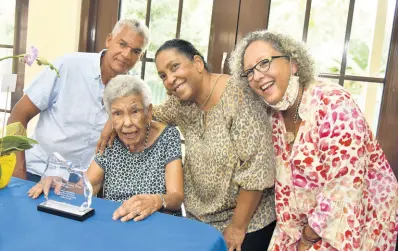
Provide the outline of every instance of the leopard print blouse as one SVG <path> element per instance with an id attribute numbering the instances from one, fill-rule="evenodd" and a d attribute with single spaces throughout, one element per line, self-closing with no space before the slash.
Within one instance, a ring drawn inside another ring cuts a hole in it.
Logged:
<path id="1" fill-rule="evenodd" d="M 153 115 L 160 121 L 177 125 L 185 138 L 184 183 L 185 200 L 184 204 L 189 218 L 193 218 L 212 225 L 222 232 L 231 221 L 240 189 L 265 191 L 248 227 L 247 232 L 251 232 L 261 229 L 275 220 L 274 199 L 274 173 L 275 163 L 272 144 L 270 119 L 264 104 L 249 88 L 236 83 L 230 79 L 218 103 L 211 109 L 201 116 L 202 112 L 196 104 L 192 102 L 181 101 L 172 95 L 164 104 L 153 107 Z M 201 117 L 205 122 L 201 123 Z"/>

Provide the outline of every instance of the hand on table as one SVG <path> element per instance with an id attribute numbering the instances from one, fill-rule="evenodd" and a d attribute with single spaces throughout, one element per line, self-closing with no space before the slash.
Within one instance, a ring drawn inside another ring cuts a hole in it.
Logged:
<path id="1" fill-rule="evenodd" d="M 161 208 L 162 202 L 160 196 L 156 194 L 143 194 L 139 195 L 136 195 L 128 200 L 124 201 L 120 207 L 114 212 L 113 216 L 113 220 L 117 220 L 119 219 L 123 222 L 130 221 L 128 220 L 134 219 L 134 221 L 139 221 L 144 219 L 155 212 Z"/>
<path id="2" fill-rule="evenodd" d="M 237 251 L 241 251 L 241 246 L 244 240 L 246 234 L 246 230 L 237 228 L 230 224 L 230 225 L 227 226 L 223 232 L 223 235 L 228 248 L 228 251 L 232 251 L 236 250 Z"/>
<path id="3" fill-rule="evenodd" d="M 48 196 L 49 191 L 51 187 L 54 187 L 54 193 L 59 194 L 63 185 L 62 180 L 58 180 L 62 178 L 49 176 L 47 177 L 42 177 L 41 181 L 39 182 L 28 191 L 28 196 L 34 199 L 38 198 L 43 192 L 46 199 Z"/>

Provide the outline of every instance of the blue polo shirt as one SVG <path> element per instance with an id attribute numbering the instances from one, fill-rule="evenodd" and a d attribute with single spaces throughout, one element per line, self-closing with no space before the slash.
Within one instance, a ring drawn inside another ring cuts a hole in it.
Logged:
<path id="1" fill-rule="evenodd" d="M 29 98 L 40 110 L 40 117 L 33 133 L 32 138 L 40 143 L 29 150 L 25 151 L 27 171 L 34 174 L 42 175 L 46 167 L 46 164 L 49 154 L 56 152 L 60 153 L 65 159 L 79 165 L 83 168 L 87 168 L 94 157 L 96 144 L 99 138 L 104 125 L 108 118 L 106 111 L 102 103 L 103 92 L 105 87 L 101 80 L 101 73 L 100 62 L 103 51 L 99 53 L 73 53 L 65 55 L 56 61 L 54 65 L 59 70 L 60 78 L 56 76 L 55 72 L 46 67 L 24 91 Z"/>

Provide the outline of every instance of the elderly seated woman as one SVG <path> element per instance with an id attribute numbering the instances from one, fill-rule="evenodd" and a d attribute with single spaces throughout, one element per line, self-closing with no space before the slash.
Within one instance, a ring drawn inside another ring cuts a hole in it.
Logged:
<path id="1" fill-rule="evenodd" d="M 118 135 L 112 148 L 107 148 L 102 156 L 96 155 L 87 172 L 88 179 L 93 187 L 93 193 L 97 194 L 102 186 L 104 198 L 124 203 L 113 213 L 113 220 L 121 219 L 121 221 L 136 220 L 142 220 L 156 211 L 180 212 L 183 197 L 183 176 L 181 156 L 180 134 L 176 128 L 152 120 L 152 114 L 151 93 L 149 88 L 141 79 L 127 75 L 121 75 L 112 79 L 107 85 L 104 92 L 104 105 L 112 121 L 113 129 Z M 43 185 L 39 183 L 27 192 L 29 196 L 35 199 L 43 192 Z"/>

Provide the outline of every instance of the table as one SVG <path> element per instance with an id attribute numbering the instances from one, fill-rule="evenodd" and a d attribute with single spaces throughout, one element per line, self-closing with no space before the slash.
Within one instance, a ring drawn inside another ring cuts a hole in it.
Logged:
<path id="1" fill-rule="evenodd" d="M 35 183 L 13 177 L 7 187 L 0 191 L 0 251 L 24 251 L 29 250 L 52 251 L 87 251 L 91 250 L 100 251 L 106 250 L 113 251 L 120 250 L 155 251 L 159 250 L 166 251 L 226 251 L 227 249 L 221 233 L 209 225 L 196 221 L 157 212 L 141 222 L 129 222 L 112 221 L 112 213 L 119 207 L 119 203 L 97 198 L 93 199 L 92 207 L 96 210 L 95 215 L 83 222 L 71 220 L 37 211 L 37 205 L 45 200 L 42 196 L 35 200 L 28 197 L 27 192 Z"/>

